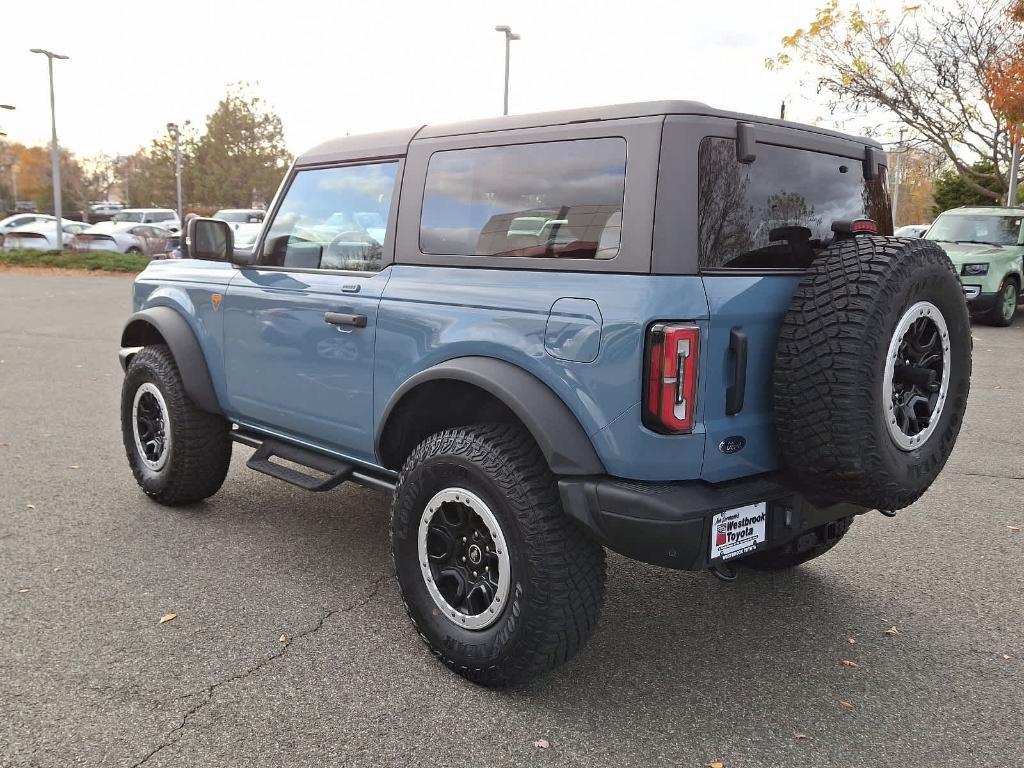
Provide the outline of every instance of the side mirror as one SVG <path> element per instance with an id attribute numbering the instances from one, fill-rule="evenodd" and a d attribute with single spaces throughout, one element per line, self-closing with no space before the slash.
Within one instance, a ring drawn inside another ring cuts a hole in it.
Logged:
<path id="1" fill-rule="evenodd" d="M 208 218 L 194 218 L 188 222 L 186 230 L 187 243 L 189 256 L 196 259 L 228 262 L 233 261 L 234 249 L 233 231 L 227 223 L 219 220 Z"/>

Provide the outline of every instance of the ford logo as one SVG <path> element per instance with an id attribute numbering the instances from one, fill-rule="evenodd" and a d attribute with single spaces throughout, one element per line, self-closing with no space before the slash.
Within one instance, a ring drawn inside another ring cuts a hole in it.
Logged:
<path id="1" fill-rule="evenodd" d="M 719 450 L 724 454 L 734 454 L 741 450 L 745 447 L 746 441 L 744 437 L 740 436 L 730 436 L 721 441 L 719 445 Z"/>

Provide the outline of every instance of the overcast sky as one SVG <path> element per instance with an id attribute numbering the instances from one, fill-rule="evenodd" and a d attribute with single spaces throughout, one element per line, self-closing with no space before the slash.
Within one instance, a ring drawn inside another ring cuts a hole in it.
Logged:
<path id="1" fill-rule="evenodd" d="M 503 36 L 492 27 L 508 23 L 523 39 L 512 44 L 510 112 L 522 112 L 666 98 L 696 99 L 723 108 L 775 116 L 784 98 L 790 120 L 833 122 L 810 86 L 800 86 L 800 71 L 767 72 L 762 62 L 778 51 L 781 37 L 808 23 L 824 0 L 706 0 L 702 2 L 642 0 L 412 0 L 308 0 L 225 2 L 178 0 L 169 3 L 65 0 L 5 3 L 0 30 L 0 102 L 16 105 L 17 112 L 0 111 L 0 127 L 14 140 L 30 144 L 50 141 L 46 59 L 27 50 L 40 46 L 72 57 L 55 63 L 58 132 L 62 145 L 81 155 L 130 153 L 163 131 L 166 122 L 190 120 L 201 125 L 231 82 L 248 80 L 282 117 L 290 150 L 297 152 L 335 135 L 501 114 L 504 59 Z"/>

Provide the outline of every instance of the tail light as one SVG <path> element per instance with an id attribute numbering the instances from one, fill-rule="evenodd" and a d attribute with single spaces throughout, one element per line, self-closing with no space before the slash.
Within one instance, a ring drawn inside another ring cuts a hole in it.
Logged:
<path id="1" fill-rule="evenodd" d="M 699 328 L 691 325 L 659 323 L 652 326 L 648 332 L 645 367 L 646 371 L 643 414 L 643 421 L 648 428 L 663 433 L 684 433 L 693 430 L 697 385 L 700 337 Z"/>

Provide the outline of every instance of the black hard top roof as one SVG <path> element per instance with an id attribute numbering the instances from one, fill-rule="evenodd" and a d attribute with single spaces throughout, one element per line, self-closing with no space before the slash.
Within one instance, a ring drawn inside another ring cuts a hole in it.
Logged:
<path id="1" fill-rule="evenodd" d="M 447 124 L 427 125 L 383 132 L 341 137 L 326 141 L 299 155 L 296 159 L 297 165 L 310 165 L 364 158 L 401 156 L 405 154 L 409 143 L 414 138 L 432 138 L 519 129 L 652 116 L 679 115 L 705 116 L 791 128 L 857 142 L 868 146 L 881 147 L 876 141 L 809 125 L 717 109 L 697 101 L 665 100 L 495 117 Z"/>

